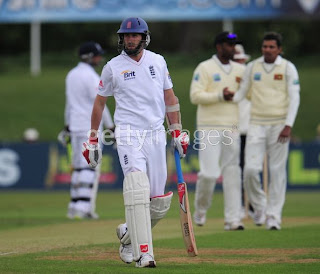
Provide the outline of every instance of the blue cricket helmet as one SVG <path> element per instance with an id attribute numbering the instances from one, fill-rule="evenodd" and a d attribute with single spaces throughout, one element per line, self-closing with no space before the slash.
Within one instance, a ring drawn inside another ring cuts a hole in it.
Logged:
<path id="1" fill-rule="evenodd" d="M 131 17 L 124 20 L 123 21 L 120 26 L 120 28 L 117 33 L 119 34 L 130 33 L 138 33 L 148 35 L 149 33 L 148 26 L 146 22 L 141 18 L 137 17 Z"/>
<path id="2" fill-rule="evenodd" d="M 151 40 L 150 37 L 150 31 L 149 31 L 147 23 L 141 18 L 137 17 L 131 17 L 122 21 L 120 28 L 117 32 L 118 36 L 119 36 L 118 43 L 118 49 L 119 53 L 123 50 L 129 55 L 136 55 L 143 49 L 141 48 L 146 48 L 149 44 Z M 124 40 L 123 38 L 125 33 L 135 33 L 142 34 L 143 40 L 141 40 L 141 44 L 134 50 L 127 50 L 124 46 Z"/>

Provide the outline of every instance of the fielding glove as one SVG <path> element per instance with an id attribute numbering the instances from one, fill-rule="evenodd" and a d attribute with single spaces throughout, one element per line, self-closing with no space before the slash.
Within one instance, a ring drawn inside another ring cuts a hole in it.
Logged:
<path id="1" fill-rule="evenodd" d="M 68 143 L 72 142 L 71 141 L 71 137 L 70 132 L 68 126 L 66 126 L 58 135 L 57 140 L 58 138 L 59 144 L 60 142 L 62 146 L 66 147 Z"/>
<path id="2" fill-rule="evenodd" d="M 91 168 L 95 168 L 101 161 L 102 157 L 102 152 L 100 146 L 98 142 L 98 138 L 89 138 L 89 139 L 87 142 L 83 143 L 82 149 L 82 153 L 88 163 L 88 164 Z"/>
<path id="3" fill-rule="evenodd" d="M 173 136 L 172 143 L 173 149 L 177 149 L 179 153 L 180 157 L 180 158 L 184 158 L 186 155 L 187 150 L 189 143 L 189 137 L 187 133 L 186 132 L 182 132 L 179 130 L 175 130 L 171 132 L 172 138 Z"/>

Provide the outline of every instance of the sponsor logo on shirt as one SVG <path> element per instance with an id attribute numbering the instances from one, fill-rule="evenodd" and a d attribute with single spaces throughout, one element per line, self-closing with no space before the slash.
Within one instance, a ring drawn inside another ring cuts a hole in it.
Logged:
<path id="1" fill-rule="evenodd" d="M 124 75 L 124 80 L 128 80 L 135 79 L 135 73 L 134 71 L 126 70 L 120 73 Z"/>
<path id="2" fill-rule="evenodd" d="M 299 85 L 300 84 L 299 79 L 295 79 L 293 82 L 294 85 Z"/>
<path id="3" fill-rule="evenodd" d="M 220 81 L 221 81 L 220 73 L 219 75 L 218 73 L 213 75 L 213 79 L 215 82 Z"/>
<path id="4" fill-rule="evenodd" d="M 171 83 L 172 81 L 171 77 L 168 71 L 168 79 Z"/>
<path id="5" fill-rule="evenodd" d="M 197 81 L 200 79 L 200 75 L 198 73 L 194 75 L 194 80 Z"/>
<path id="6" fill-rule="evenodd" d="M 283 75 L 281 74 L 275 74 L 274 76 L 274 80 L 283 80 Z"/>
<path id="7" fill-rule="evenodd" d="M 254 76 L 254 80 L 256 81 L 260 81 L 261 79 L 261 73 L 255 73 Z"/>
<path id="8" fill-rule="evenodd" d="M 150 64 L 149 69 L 151 76 L 153 79 L 156 78 L 155 75 L 155 71 L 153 66 L 151 65 Z"/>
<path id="9" fill-rule="evenodd" d="M 236 82 L 239 83 L 240 83 L 242 79 L 240 78 L 242 77 L 236 77 Z"/>

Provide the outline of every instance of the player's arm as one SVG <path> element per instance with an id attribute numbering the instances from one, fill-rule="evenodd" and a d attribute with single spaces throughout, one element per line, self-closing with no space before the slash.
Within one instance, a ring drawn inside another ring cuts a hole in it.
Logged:
<path id="1" fill-rule="evenodd" d="M 283 143 L 289 140 L 289 139 L 291 135 L 291 129 L 294 123 L 298 110 L 300 102 L 300 88 L 298 72 L 293 64 L 289 62 L 287 68 L 286 74 L 287 84 L 288 89 L 289 103 L 287 115 L 284 128 L 280 133 L 278 139 L 279 142 Z"/>
<path id="2" fill-rule="evenodd" d="M 180 111 L 180 107 L 178 98 L 176 97 L 172 88 L 169 89 L 165 90 L 164 91 L 164 99 L 166 107 L 166 117 L 169 130 L 173 138 L 173 142 L 172 143 L 173 147 L 179 151 L 179 154 L 181 158 L 186 156 L 186 153 L 189 142 L 189 137 L 187 133 L 182 131 L 181 116 Z"/>
<path id="3" fill-rule="evenodd" d="M 104 110 L 107 99 L 108 98 L 100 95 L 97 95 L 95 99 L 93 108 L 91 116 L 91 130 L 90 137 L 98 137 L 97 134 L 98 129 L 101 122 L 102 116 L 102 114 Z"/>

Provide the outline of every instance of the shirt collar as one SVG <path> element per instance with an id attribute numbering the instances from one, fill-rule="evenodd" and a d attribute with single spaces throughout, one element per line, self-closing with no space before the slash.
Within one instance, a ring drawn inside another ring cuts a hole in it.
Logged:
<path id="1" fill-rule="evenodd" d="M 215 61 L 216 62 L 221 66 L 227 65 L 231 65 L 231 60 L 229 60 L 229 62 L 230 63 L 226 64 L 221 63 L 221 62 L 215 53 L 212 57 Z"/>
<path id="2" fill-rule="evenodd" d="M 272 64 L 279 65 L 280 65 L 282 61 L 282 57 L 279 55 L 278 55 L 274 63 Z M 264 62 L 264 58 L 262 55 L 257 61 L 261 63 L 266 63 Z"/>

